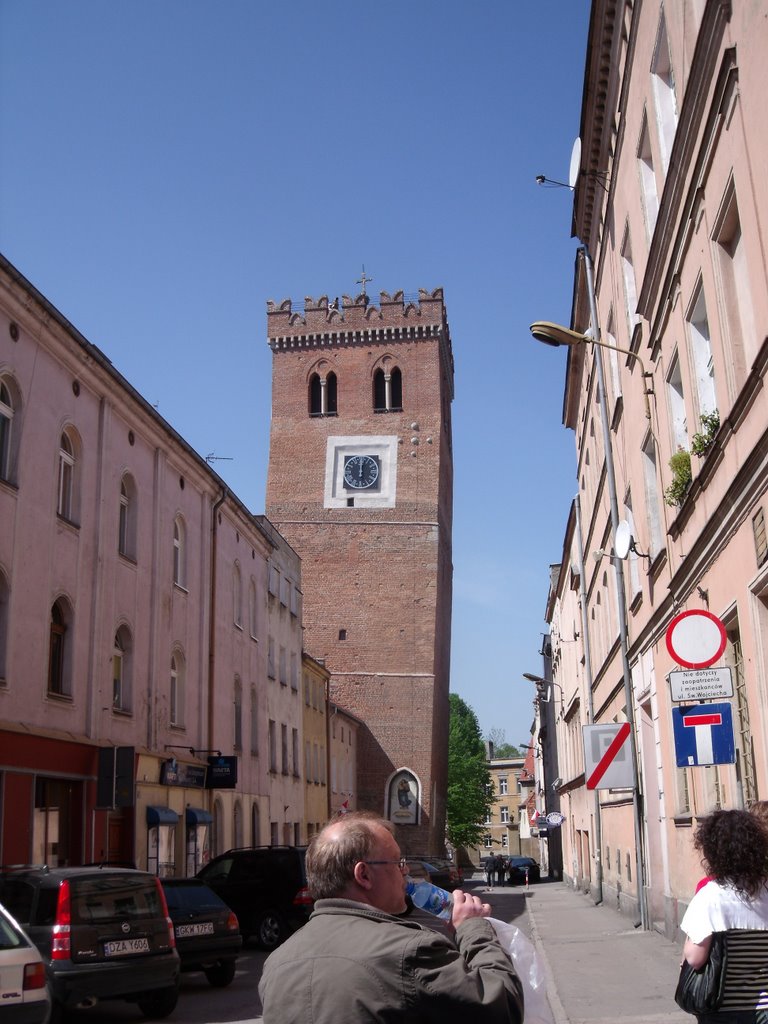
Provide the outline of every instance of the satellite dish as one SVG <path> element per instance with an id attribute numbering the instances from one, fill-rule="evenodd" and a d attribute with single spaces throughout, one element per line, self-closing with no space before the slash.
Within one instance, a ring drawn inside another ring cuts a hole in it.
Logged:
<path id="1" fill-rule="evenodd" d="M 570 188 L 575 189 L 580 174 L 581 154 L 581 142 L 580 137 L 577 137 L 574 142 L 571 155 L 570 163 L 569 178 L 568 180 Z"/>
<path id="2" fill-rule="evenodd" d="M 623 560 L 627 557 L 634 544 L 630 526 L 627 521 L 621 521 L 617 527 L 615 537 L 614 550 L 617 557 Z"/>

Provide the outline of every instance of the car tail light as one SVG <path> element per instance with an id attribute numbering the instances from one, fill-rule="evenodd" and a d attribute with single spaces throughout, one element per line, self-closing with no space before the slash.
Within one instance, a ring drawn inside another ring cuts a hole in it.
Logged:
<path id="1" fill-rule="evenodd" d="M 297 893 L 293 900 L 293 905 L 302 906 L 313 905 L 314 901 L 310 895 L 308 887 L 302 887 Z"/>
<path id="2" fill-rule="evenodd" d="M 46 982 L 46 977 L 44 965 L 40 962 L 26 964 L 24 968 L 24 974 L 23 989 L 26 991 L 37 990 L 45 988 Z"/>
<path id="3" fill-rule="evenodd" d="M 176 940 L 174 926 L 172 921 L 169 915 L 165 893 L 159 878 L 155 877 L 155 881 L 161 906 L 161 911 L 165 918 L 168 929 L 169 937 L 169 943 L 171 948 L 176 948 Z"/>
<path id="4" fill-rule="evenodd" d="M 234 932 L 239 930 L 239 923 L 237 917 L 234 912 L 230 912 L 227 921 L 227 929 Z"/>
<path id="5" fill-rule="evenodd" d="M 68 880 L 64 880 L 59 887 L 56 913 L 52 938 L 52 960 L 69 960 L 71 953 L 71 913 L 70 884 Z"/>

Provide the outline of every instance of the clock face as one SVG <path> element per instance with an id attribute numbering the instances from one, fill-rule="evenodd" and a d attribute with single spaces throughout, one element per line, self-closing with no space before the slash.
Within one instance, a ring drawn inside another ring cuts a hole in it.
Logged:
<path id="1" fill-rule="evenodd" d="M 359 490 L 374 488 L 379 478 L 379 461 L 378 457 L 367 455 L 354 455 L 344 457 L 344 488 Z"/>

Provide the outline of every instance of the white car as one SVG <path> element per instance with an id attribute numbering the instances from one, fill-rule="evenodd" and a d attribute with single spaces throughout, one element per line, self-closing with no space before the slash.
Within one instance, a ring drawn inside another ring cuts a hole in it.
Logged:
<path id="1" fill-rule="evenodd" d="M 51 1014 L 51 1002 L 46 980 L 45 966 L 38 950 L 12 916 L 0 905 L 0 1024 L 46 1024 Z"/>

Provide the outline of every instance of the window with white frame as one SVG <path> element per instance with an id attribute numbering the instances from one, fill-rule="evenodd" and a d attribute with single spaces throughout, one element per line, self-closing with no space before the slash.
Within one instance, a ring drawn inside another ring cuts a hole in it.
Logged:
<path id="1" fill-rule="evenodd" d="M 239 563 L 235 562 L 233 568 L 233 621 L 236 627 L 242 628 L 242 578 Z"/>
<path id="2" fill-rule="evenodd" d="M 298 691 L 298 658 L 296 652 L 291 652 L 290 657 L 290 682 L 291 688 L 294 692 Z"/>
<path id="3" fill-rule="evenodd" d="M 642 458 L 646 511 L 646 517 L 650 542 L 650 553 L 652 557 L 659 553 L 663 545 L 663 540 L 661 510 L 661 499 L 658 480 L 658 471 L 654 438 L 648 435 L 642 449 Z"/>
<path id="4" fill-rule="evenodd" d="M 275 666 L 275 642 L 273 636 L 268 636 L 267 655 L 267 672 L 268 678 L 274 679 L 276 675 Z"/>
<path id="5" fill-rule="evenodd" d="M 486 810 L 485 822 L 483 823 L 487 824 L 491 824 L 493 819 L 492 818 L 492 808 L 491 810 L 490 808 Z"/>
<path id="6" fill-rule="evenodd" d="M 606 397 L 610 408 L 614 407 L 617 401 L 622 395 L 621 381 L 619 369 L 619 353 L 612 348 L 606 348 L 609 371 L 606 382 Z M 607 320 L 607 327 L 604 334 L 604 340 L 606 344 L 614 347 L 618 344 L 615 335 L 615 330 L 613 308 L 611 308 Z"/>
<path id="7" fill-rule="evenodd" d="M 121 711 L 129 711 L 131 707 L 131 659 L 132 649 L 131 634 L 125 625 L 118 627 L 114 640 L 112 660 L 112 708 Z"/>
<path id="8" fill-rule="evenodd" d="M 57 514 L 64 519 L 72 521 L 74 514 L 75 447 L 73 441 L 68 432 L 64 431 L 61 435 L 60 440 L 58 475 Z"/>
<path id="9" fill-rule="evenodd" d="M 492 836 L 489 834 L 484 835 L 484 849 L 491 849 L 493 844 Z"/>
<path id="10" fill-rule="evenodd" d="M 672 448 L 675 452 L 678 448 L 688 448 L 689 443 L 684 391 L 679 356 L 675 351 L 667 377 L 667 394 L 671 432 Z"/>
<path id="11" fill-rule="evenodd" d="M 281 765 L 282 775 L 289 775 L 289 758 L 288 735 L 288 728 L 287 724 L 281 724 Z"/>
<path id="12" fill-rule="evenodd" d="M 500 809 L 501 823 L 504 824 L 508 824 L 510 820 L 509 813 L 509 807 L 503 804 Z"/>
<path id="13" fill-rule="evenodd" d="M 294 776 L 298 778 L 300 775 L 300 768 L 299 735 L 298 728 L 292 728 L 292 772 Z"/>
<path id="14" fill-rule="evenodd" d="M 269 756 L 270 772 L 277 773 L 277 756 L 276 733 L 276 722 L 270 719 L 268 725 L 268 736 Z"/>
<path id="15" fill-rule="evenodd" d="M 234 681 L 233 694 L 233 747 L 238 750 L 242 749 L 242 687 L 240 679 L 236 674 Z"/>
<path id="16" fill-rule="evenodd" d="M 137 512 L 137 497 L 136 486 L 131 475 L 127 473 L 122 476 L 119 500 L 119 525 L 118 548 L 120 554 L 127 558 L 136 560 Z"/>
<path id="17" fill-rule="evenodd" d="M 258 705 L 257 690 L 256 686 L 251 686 L 250 691 L 250 751 L 252 756 L 258 756 L 259 747 L 258 726 Z"/>
<path id="18" fill-rule="evenodd" d="M 501 843 L 502 849 L 508 849 L 508 832 L 503 832 L 501 838 Z"/>
<path id="19" fill-rule="evenodd" d="M 179 651 L 175 651 L 171 657 L 170 678 L 170 699 L 169 704 L 170 724 L 174 726 L 182 726 L 184 722 L 185 688 L 185 665 L 183 657 Z"/>
<path id="20" fill-rule="evenodd" d="M 508 791 L 508 776 L 499 776 L 498 780 L 499 788 L 499 795 L 507 795 Z"/>
<path id="21" fill-rule="evenodd" d="M 16 388 L 10 377 L 0 377 L 0 479 L 10 482 L 15 481 L 15 456 L 18 442 L 17 429 L 21 421 L 17 414 L 19 406 Z"/>
<path id="22" fill-rule="evenodd" d="M 665 18 L 662 12 L 651 64 L 651 74 L 657 126 L 663 169 L 665 175 L 667 170 L 676 132 L 678 115 L 674 80 Z"/>
<path id="23" fill-rule="evenodd" d="M 186 588 L 186 528 L 182 515 L 177 515 L 174 520 L 173 529 L 173 580 L 174 584 L 182 588 Z"/>
<path id="24" fill-rule="evenodd" d="M 635 270 L 632 251 L 631 239 L 627 228 L 621 250 L 621 261 L 624 286 L 625 306 L 629 340 L 631 340 L 635 327 L 638 321 L 637 308 L 637 295 Z"/>
<path id="25" fill-rule="evenodd" d="M 653 234 L 658 214 L 659 203 L 656 178 L 647 119 L 644 114 L 637 152 L 638 167 L 646 228 L 649 241 Z"/>
<path id="26" fill-rule="evenodd" d="M 738 383 L 745 377 L 752 365 L 758 348 L 754 317 L 754 310 L 749 282 L 750 268 L 747 263 L 746 248 L 743 242 L 739 211 L 734 187 L 732 182 L 724 198 L 713 236 L 715 241 L 720 275 L 723 318 L 729 343 L 739 370 Z"/>
<path id="27" fill-rule="evenodd" d="M 287 675 L 287 654 L 285 646 L 280 646 L 279 651 L 279 683 L 284 686 L 287 685 L 288 680 Z"/>
<path id="28" fill-rule="evenodd" d="M 250 636 L 254 639 L 258 639 L 258 611 L 256 581 L 251 576 L 249 587 L 249 628 Z"/>
<path id="29" fill-rule="evenodd" d="M 71 632 L 72 618 L 71 611 L 64 598 L 60 598 L 52 605 L 49 627 L 49 648 L 48 693 L 58 696 L 71 696 Z"/>
<path id="30" fill-rule="evenodd" d="M 711 413 L 716 410 L 715 382 L 709 323 L 705 298 L 702 285 L 700 281 L 694 293 L 687 319 L 699 409 L 700 414 Z"/>

